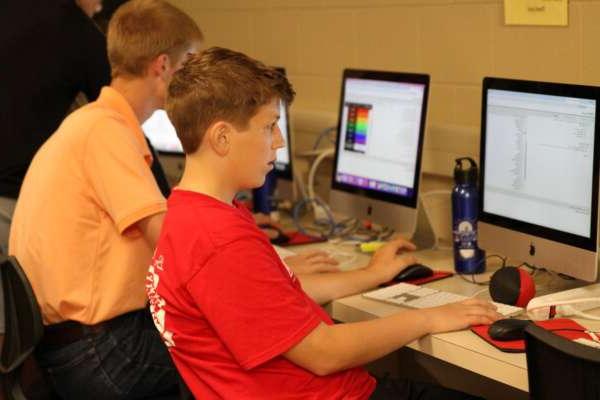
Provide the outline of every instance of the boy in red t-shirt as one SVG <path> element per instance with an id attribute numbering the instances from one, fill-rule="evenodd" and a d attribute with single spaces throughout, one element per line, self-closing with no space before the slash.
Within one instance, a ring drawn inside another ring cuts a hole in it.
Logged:
<path id="1" fill-rule="evenodd" d="M 395 380 L 393 385 L 380 385 L 360 366 L 376 359 L 426 334 L 461 329 L 473 324 L 491 323 L 499 317 L 490 303 L 474 299 L 455 304 L 424 310 L 410 310 L 377 320 L 335 325 L 317 303 L 369 289 L 389 280 L 403 268 L 416 260 L 409 254 L 396 255 L 399 251 L 414 250 L 413 245 L 401 239 L 392 241 L 378 251 L 366 268 L 352 271 L 296 276 L 283 264 L 266 237 L 257 227 L 250 214 L 233 200 L 238 191 L 260 186 L 273 166 L 276 150 L 284 144 L 278 125 L 279 101 L 292 102 L 294 92 L 286 78 L 275 70 L 240 53 L 220 48 L 211 48 L 191 58 L 174 77 L 169 89 L 167 110 L 186 152 L 186 166 L 181 182 L 168 200 L 168 210 L 147 280 L 147 289 L 154 320 L 179 371 L 196 398 L 205 399 L 357 399 L 380 398 L 466 398 L 465 394 L 438 387 Z"/>

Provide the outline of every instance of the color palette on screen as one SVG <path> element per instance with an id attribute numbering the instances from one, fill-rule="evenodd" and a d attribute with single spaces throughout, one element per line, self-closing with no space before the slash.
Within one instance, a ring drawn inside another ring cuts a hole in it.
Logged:
<path id="1" fill-rule="evenodd" d="M 371 105 L 351 103 L 345 103 L 348 109 L 345 140 L 345 144 L 344 149 L 362 153 L 366 152 L 367 138 L 368 134 L 369 118 L 370 111 L 372 107 Z"/>

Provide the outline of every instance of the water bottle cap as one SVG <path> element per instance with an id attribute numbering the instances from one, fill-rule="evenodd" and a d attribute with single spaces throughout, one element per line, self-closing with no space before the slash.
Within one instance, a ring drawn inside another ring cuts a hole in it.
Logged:
<path id="1" fill-rule="evenodd" d="M 456 184 L 471 184 L 476 185 L 478 181 L 478 168 L 476 162 L 472 158 L 468 157 L 463 157 L 455 160 L 454 178 Z M 469 164 L 465 170 L 463 163 L 466 160 Z"/>

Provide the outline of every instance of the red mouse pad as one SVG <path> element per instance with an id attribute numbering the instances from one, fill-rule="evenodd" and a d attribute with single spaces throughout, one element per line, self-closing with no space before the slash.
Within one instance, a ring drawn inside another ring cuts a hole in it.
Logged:
<path id="1" fill-rule="evenodd" d="M 317 237 L 309 235 L 304 234 L 298 231 L 286 231 L 285 234 L 290 239 L 286 242 L 278 244 L 283 247 L 298 245 L 306 244 L 324 242 L 328 240 L 323 237 Z"/>
<path id="2" fill-rule="evenodd" d="M 580 338 L 590 338 L 585 332 L 586 328 L 571 319 L 550 319 L 552 320 L 538 321 L 534 321 L 534 323 L 543 328 L 565 338 L 572 340 Z M 498 341 L 494 340 L 489 336 L 488 331 L 489 325 L 480 325 L 471 327 L 471 331 L 478 335 L 484 340 L 501 351 L 511 353 L 521 353 L 525 351 L 525 340 L 503 341 Z"/>

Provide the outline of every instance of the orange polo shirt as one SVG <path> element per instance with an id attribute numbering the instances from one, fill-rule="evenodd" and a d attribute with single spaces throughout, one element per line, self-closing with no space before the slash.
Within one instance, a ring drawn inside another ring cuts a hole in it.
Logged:
<path id="1" fill-rule="evenodd" d="M 153 250 L 134 224 L 143 218 L 166 211 L 166 203 L 153 177 L 150 167 L 152 158 L 139 123 L 132 109 L 123 96 L 110 87 L 105 87 L 97 100 L 72 113 L 36 154 L 25 177 L 14 214 L 9 241 L 9 253 L 17 257 L 26 272 L 41 308 L 45 324 L 55 324 L 70 319 L 86 324 L 94 324 L 146 306 L 144 281 Z"/>

